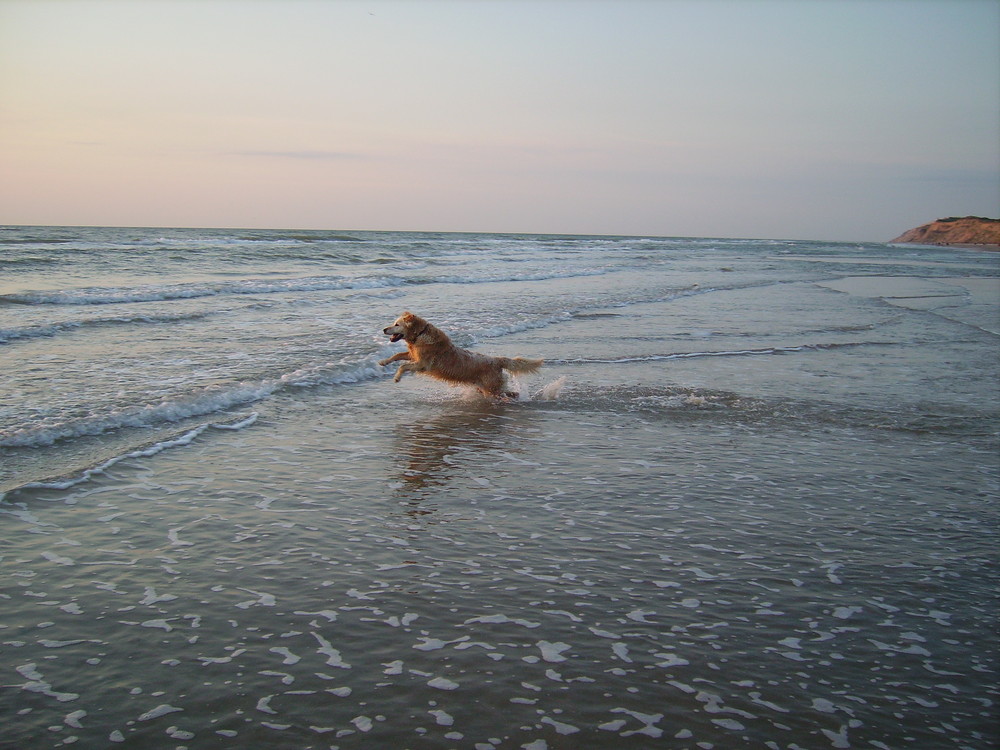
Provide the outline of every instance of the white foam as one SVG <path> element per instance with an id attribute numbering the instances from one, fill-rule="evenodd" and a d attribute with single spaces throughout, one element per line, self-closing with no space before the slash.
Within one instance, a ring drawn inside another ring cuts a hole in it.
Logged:
<path id="1" fill-rule="evenodd" d="M 725 729 L 728 729 L 732 731 L 743 731 L 746 727 L 735 719 L 723 718 L 721 719 L 712 719 L 711 722 Z"/>
<path id="2" fill-rule="evenodd" d="M 183 709 L 167 704 L 162 704 L 144 713 L 138 717 L 138 721 L 149 721 L 171 713 L 183 711 Z"/>
<path id="3" fill-rule="evenodd" d="M 301 660 L 301 657 L 293 653 L 286 647 L 273 647 L 268 650 L 284 657 L 282 663 L 284 665 L 293 665 L 297 663 Z"/>
<path id="4" fill-rule="evenodd" d="M 239 589 L 252 594 L 258 598 L 238 603 L 235 606 L 242 609 L 246 609 L 252 606 L 258 606 L 272 607 L 276 605 L 276 597 L 272 594 L 265 592 L 261 592 L 245 588 Z"/>
<path id="5" fill-rule="evenodd" d="M 595 635 L 599 637 L 611 639 L 619 639 L 622 637 L 619 635 L 599 628 L 589 627 L 590 631 Z"/>
<path id="6" fill-rule="evenodd" d="M 677 666 L 685 666 L 690 664 L 689 660 L 683 658 L 673 653 L 658 652 L 653 655 L 664 660 L 656 663 L 656 666 L 667 668 Z"/>
<path id="7" fill-rule="evenodd" d="M 458 683 L 443 677 L 436 677 L 427 682 L 428 686 L 438 689 L 449 691 L 457 689 L 460 685 Z"/>
<path id="8" fill-rule="evenodd" d="M 557 721 L 547 716 L 545 716 L 540 719 L 541 724 L 542 723 L 548 724 L 553 727 L 558 734 L 563 735 L 570 735 L 581 731 L 578 727 L 562 722 Z"/>
<path id="9" fill-rule="evenodd" d="M 837 606 L 832 613 L 833 616 L 839 619 L 848 619 L 857 614 L 863 611 L 863 608 L 858 606 Z"/>
<path id="10" fill-rule="evenodd" d="M 194 543 L 179 539 L 178 532 L 182 530 L 183 526 L 178 528 L 173 528 L 168 530 L 167 536 L 172 546 L 193 546 Z"/>
<path id="11" fill-rule="evenodd" d="M 633 621 L 645 624 L 655 624 L 646 619 L 650 615 L 655 615 L 655 612 L 646 610 L 636 609 L 626 614 L 627 618 Z"/>
<path id="12" fill-rule="evenodd" d="M 230 663 L 232 660 L 246 651 L 246 649 L 235 649 L 229 656 L 221 657 L 197 657 L 199 661 L 203 663 L 203 665 L 216 664 L 221 664 Z"/>
<path id="13" fill-rule="evenodd" d="M 837 732 L 822 728 L 820 731 L 831 741 L 832 747 L 840 749 L 851 747 L 848 737 L 848 726 L 842 725 Z"/>
<path id="14" fill-rule="evenodd" d="M 785 708 L 766 700 L 762 699 L 760 692 L 750 692 L 749 695 L 752 701 L 756 704 L 761 705 L 774 711 L 782 713 L 789 713 L 790 709 Z"/>
<path id="15" fill-rule="evenodd" d="M 324 617 L 329 622 L 335 621 L 339 618 L 335 611 L 326 609 L 328 610 L 308 611 L 297 610 L 292 613 L 296 615 L 318 615 Z"/>
<path id="16" fill-rule="evenodd" d="M 454 723 L 454 718 L 444 710 L 438 709 L 433 710 L 429 710 L 428 713 L 435 717 L 436 724 L 443 726 L 452 726 Z"/>
<path id="17" fill-rule="evenodd" d="M 151 619 L 139 623 L 141 627 L 161 629 L 167 632 L 171 632 L 174 628 L 169 624 L 169 620 L 173 620 L 177 618 L 162 618 L 158 619 Z"/>
<path id="18" fill-rule="evenodd" d="M 387 668 L 383 670 L 383 674 L 391 675 L 402 674 L 403 670 L 403 660 L 396 660 L 387 663 L 383 663 L 383 666 Z"/>
<path id="19" fill-rule="evenodd" d="M 627 720 L 623 719 L 617 719 L 598 725 L 598 729 L 609 731 L 617 731 L 622 728 L 627 724 Z"/>
<path id="20" fill-rule="evenodd" d="M 648 714 L 620 707 L 611 709 L 611 713 L 622 713 L 630 716 L 636 719 L 644 725 L 639 729 L 622 732 L 619 736 L 626 737 L 638 734 L 644 735 L 655 738 L 661 737 L 664 731 L 655 725 L 664 718 L 664 714 Z"/>
<path id="21" fill-rule="evenodd" d="M 288 673 L 271 670 L 263 670 L 257 673 L 266 676 L 271 676 L 280 678 L 280 681 L 285 685 L 290 685 L 295 681 L 295 677 Z"/>
<path id="22" fill-rule="evenodd" d="M 628 655 L 629 648 L 624 642 L 618 641 L 613 643 L 611 647 L 612 651 L 617 658 L 627 663 L 631 663 L 634 661 Z"/>
<path id="23" fill-rule="evenodd" d="M 76 565 L 75 561 L 71 558 L 59 555 L 49 551 L 41 552 L 42 557 L 56 564 L 68 566 Z"/>
<path id="24" fill-rule="evenodd" d="M 350 669 L 351 665 L 344 661 L 339 650 L 333 647 L 331 643 L 318 633 L 312 631 L 311 635 L 316 639 L 320 646 L 317 652 L 327 657 L 326 665 L 345 669 Z"/>
<path id="25" fill-rule="evenodd" d="M 275 715 L 279 712 L 269 706 L 270 702 L 275 696 L 272 694 L 263 697 L 258 700 L 255 707 L 257 711 L 264 713 Z"/>
<path id="26" fill-rule="evenodd" d="M 583 622 L 582 618 L 572 613 L 565 610 L 544 610 L 545 614 L 550 614 L 564 616 L 568 618 L 574 622 Z"/>
<path id="27" fill-rule="evenodd" d="M 421 637 L 422 643 L 413 646 L 414 649 L 424 651 L 438 650 L 444 648 L 449 642 L 443 641 L 439 639 L 426 637 Z M 465 637 L 466 640 L 469 637 Z"/>
<path id="28" fill-rule="evenodd" d="M 562 656 L 562 653 L 570 649 L 571 645 L 561 642 L 551 642 L 543 640 L 536 643 L 542 654 L 543 660 L 550 663 L 556 663 L 566 661 L 566 657 Z"/>

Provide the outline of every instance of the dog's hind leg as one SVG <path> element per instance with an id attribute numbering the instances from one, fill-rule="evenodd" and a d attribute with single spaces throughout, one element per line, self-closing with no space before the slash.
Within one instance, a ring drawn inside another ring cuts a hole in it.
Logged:
<path id="1" fill-rule="evenodd" d="M 477 385 L 480 392 L 485 396 L 491 398 L 499 398 L 505 396 L 504 389 L 506 385 L 506 380 L 502 372 L 498 369 L 491 369 L 483 373 Z"/>

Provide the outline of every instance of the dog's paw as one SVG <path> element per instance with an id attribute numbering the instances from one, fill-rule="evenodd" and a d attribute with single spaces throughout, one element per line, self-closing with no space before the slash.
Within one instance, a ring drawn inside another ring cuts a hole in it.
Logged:
<path id="1" fill-rule="evenodd" d="M 377 362 L 378 365 L 383 367 L 390 363 L 390 359 L 384 359 Z"/>

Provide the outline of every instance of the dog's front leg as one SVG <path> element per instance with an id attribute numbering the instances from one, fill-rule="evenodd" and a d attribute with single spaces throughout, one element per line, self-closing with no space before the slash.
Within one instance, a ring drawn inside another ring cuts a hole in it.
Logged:
<path id="1" fill-rule="evenodd" d="M 378 362 L 378 365 L 385 366 L 393 362 L 401 360 L 409 360 L 411 359 L 409 351 L 403 351 L 395 354 L 392 357 L 384 359 Z"/>
<path id="2" fill-rule="evenodd" d="M 398 383 L 405 373 L 410 372 L 418 372 L 422 369 L 419 364 L 411 361 L 406 363 L 399 367 L 394 377 L 394 382 Z"/>

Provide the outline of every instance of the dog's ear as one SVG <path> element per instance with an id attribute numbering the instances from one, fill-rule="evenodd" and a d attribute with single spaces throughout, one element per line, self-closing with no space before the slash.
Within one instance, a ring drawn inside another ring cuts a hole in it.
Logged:
<path id="1" fill-rule="evenodd" d="M 400 319 L 405 323 L 411 322 L 415 317 L 413 313 L 409 311 L 404 311 Z"/>

